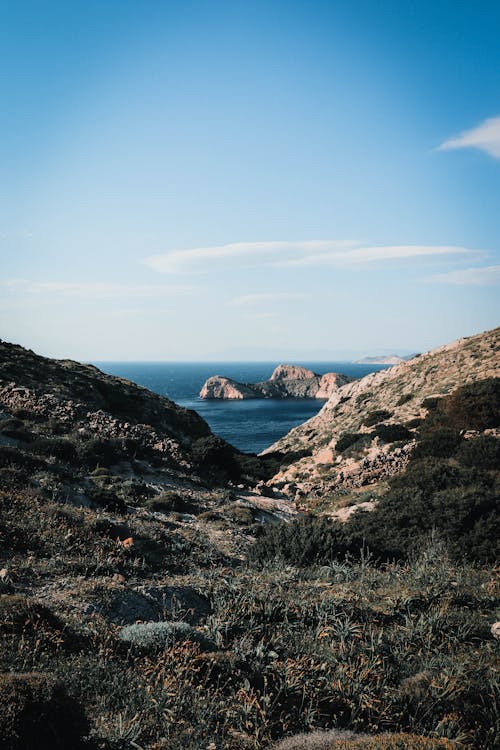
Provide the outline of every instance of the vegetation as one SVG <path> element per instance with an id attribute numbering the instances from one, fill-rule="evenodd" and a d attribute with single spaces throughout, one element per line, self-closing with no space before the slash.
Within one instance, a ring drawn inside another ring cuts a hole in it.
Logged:
<path id="1" fill-rule="evenodd" d="M 29 354 L 15 348 L 22 365 L 0 362 L 7 384 L 20 378 L 27 389 L 46 382 L 51 392 L 39 400 L 23 390 L 14 393 L 10 413 L 0 425 L 6 443 L 0 446 L 0 738 L 6 750 L 257 750 L 329 750 L 336 748 L 443 750 L 459 747 L 493 750 L 500 746 L 498 643 L 490 628 L 500 615 L 499 570 L 492 565 L 499 552 L 498 499 L 498 381 L 480 382 L 426 405 L 428 416 L 416 425 L 418 444 L 404 473 L 392 478 L 373 512 L 357 512 L 343 525 L 313 514 L 289 523 L 257 524 L 254 519 L 266 517 L 266 496 L 256 510 L 235 485 L 257 483 L 308 452 L 256 456 L 243 454 L 208 433 L 205 424 L 161 398 L 74 364 L 29 366 Z M 408 425 L 386 423 L 391 413 L 379 410 L 370 414 L 373 430 L 343 434 L 336 451 L 357 451 L 376 434 L 384 443 L 408 439 Z"/>
<path id="2" fill-rule="evenodd" d="M 363 424 L 368 427 L 373 426 L 391 417 L 392 413 L 384 409 L 379 410 L 374 410 L 368 413 L 368 414 L 364 420 Z"/>

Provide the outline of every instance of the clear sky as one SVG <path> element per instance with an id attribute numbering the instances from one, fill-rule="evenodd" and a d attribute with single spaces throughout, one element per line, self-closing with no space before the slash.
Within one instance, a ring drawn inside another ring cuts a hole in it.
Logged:
<path id="1" fill-rule="evenodd" d="M 386 351 L 419 351 L 499 325 L 500 239 L 500 3 L 493 0 L 244 0 L 161 0 L 0 0 L 0 249 L 0 336 L 47 355 L 91 360 L 324 359 Z"/>

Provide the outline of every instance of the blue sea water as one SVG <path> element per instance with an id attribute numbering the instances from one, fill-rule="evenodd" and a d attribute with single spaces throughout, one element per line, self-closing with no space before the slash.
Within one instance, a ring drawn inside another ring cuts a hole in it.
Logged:
<path id="1" fill-rule="evenodd" d="M 292 428 L 314 416 L 324 404 L 324 400 L 310 399 L 220 401 L 201 400 L 198 395 L 205 380 L 212 375 L 222 375 L 243 382 L 250 383 L 268 379 L 278 363 L 208 362 L 193 363 L 171 362 L 92 362 L 105 373 L 128 379 L 172 400 L 185 407 L 196 410 L 209 424 L 213 432 L 243 451 L 259 453 L 284 435 Z M 379 369 L 385 369 L 383 365 L 362 365 L 346 362 L 298 362 L 319 374 L 330 372 L 339 372 L 358 378 Z"/>

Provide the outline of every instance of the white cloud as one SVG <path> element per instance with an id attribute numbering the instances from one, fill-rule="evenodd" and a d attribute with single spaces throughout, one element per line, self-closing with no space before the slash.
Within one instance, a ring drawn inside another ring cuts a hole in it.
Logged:
<path id="1" fill-rule="evenodd" d="M 280 292 L 276 293 L 259 293 L 249 294 L 237 297 L 231 300 L 226 304 L 229 306 L 246 306 L 257 305 L 265 303 L 270 303 L 291 300 L 297 300 L 306 298 L 308 295 L 297 293 Z"/>
<path id="2" fill-rule="evenodd" d="M 435 282 L 457 285 L 484 286 L 500 284 L 500 265 L 494 265 L 494 266 L 464 269 L 451 271 L 447 273 L 440 274 L 432 276 L 429 280 Z"/>
<path id="3" fill-rule="evenodd" d="M 477 126 L 443 142 L 438 148 L 438 150 L 450 150 L 466 148 L 476 148 L 485 152 L 495 158 L 500 159 L 500 116 L 496 116 L 485 120 Z"/>
<path id="4" fill-rule="evenodd" d="M 144 263 L 154 270 L 163 273 L 185 273 L 207 270 L 214 262 L 221 261 L 225 263 L 236 263 L 246 265 L 257 265 L 274 262 L 288 258 L 300 257 L 312 253 L 330 252 L 336 249 L 345 249 L 357 245 L 353 241 L 337 240 L 329 241 L 307 240 L 305 241 L 272 241 L 231 243 L 224 245 L 186 249 L 176 249 L 163 254 L 150 256 L 144 259 Z"/>
<path id="5" fill-rule="evenodd" d="M 70 282 L 48 281 L 41 282 L 24 279 L 11 279 L 0 283 L 8 291 L 30 295 L 62 297 L 108 298 L 112 297 L 141 298 L 186 294 L 193 292 L 196 288 L 192 286 L 169 285 L 159 284 L 127 284 L 111 282 Z"/>
<path id="6" fill-rule="evenodd" d="M 379 246 L 360 246 L 359 242 L 349 240 L 296 241 L 284 241 L 236 243 L 211 247 L 204 247 L 181 250 L 173 250 L 162 255 L 151 256 L 143 261 L 151 268 L 162 273 L 193 273 L 206 272 L 223 264 L 224 268 L 258 266 L 290 267 L 317 266 L 353 266 L 409 258 L 474 254 L 476 252 L 466 248 L 457 246 L 401 245 Z"/>
<path id="7" fill-rule="evenodd" d="M 345 251 L 305 256 L 301 258 L 282 262 L 280 266 L 317 266 L 327 265 L 346 266 L 373 263 L 379 261 L 386 261 L 421 257 L 470 254 L 474 252 L 466 248 L 455 246 L 437 246 L 404 245 L 400 246 L 383 246 L 361 247 Z"/>

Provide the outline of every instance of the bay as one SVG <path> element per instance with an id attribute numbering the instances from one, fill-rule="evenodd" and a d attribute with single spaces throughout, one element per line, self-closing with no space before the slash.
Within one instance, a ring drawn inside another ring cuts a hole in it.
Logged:
<path id="1" fill-rule="evenodd" d="M 295 427 L 315 415 L 325 403 L 319 399 L 290 399 L 282 400 L 264 399 L 231 401 L 203 400 L 198 395 L 205 380 L 212 375 L 221 375 L 243 382 L 250 383 L 268 379 L 279 362 L 101 362 L 91 362 L 105 373 L 128 379 L 174 401 L 180 405 L 198 412 L 209 424 L 213 432 L 243 451 L 259 453 Z M 359 378 L 371 372 L 387 368 L 382 365 L 363 365 L 346 362 L 296 362 L 320 374 L 328 372 L 341 372 L 352 377 Z"/>

